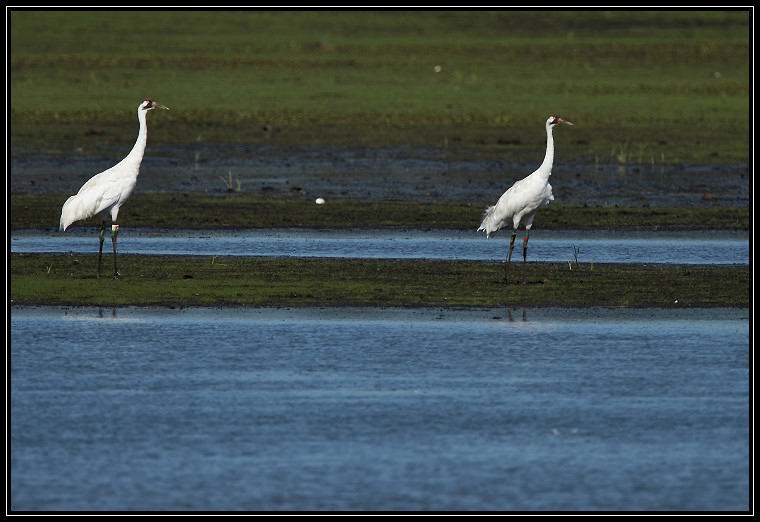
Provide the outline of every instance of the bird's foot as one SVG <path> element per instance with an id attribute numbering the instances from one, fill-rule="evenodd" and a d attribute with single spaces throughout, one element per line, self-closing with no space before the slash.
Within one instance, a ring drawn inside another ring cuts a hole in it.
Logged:
<path id="1" fill-rule="evenodd" d="M 118 280 L 120 275 L 118 272 L 115 272 L 113 278 L 116 280 Z"/>

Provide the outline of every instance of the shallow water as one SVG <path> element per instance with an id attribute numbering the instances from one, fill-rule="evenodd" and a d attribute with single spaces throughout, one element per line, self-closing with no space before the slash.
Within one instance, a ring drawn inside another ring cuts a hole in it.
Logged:
<path id="1" fill-rule="evenodd" d="M 10 505 L 15 510 L 748 510 L 749 506 L 749 314 L 748 310 L 500 309 L 465 310 L 351 309 L 119 309 L 18 307 L 11 309 L 10 388 L 11 392 Z"/>
<path id="2" fill-rule="evenodd" d="M 195 255 L 206 256 L 246 256 L 435 259 L 493 261 L 505 258 L 509 236 L 501 233 L 486 241 L 484 234 L 473 231 L 454 231 L 382 230 L 378 231 L 298 230 L 240 230 L 236 231 L 162 230 L 132 229 L 125 227 L 119 233 L 119 253 L 126 254 Z M 559 231 L 533 230 L 529 245 L 530 261 L 574 262 L 576 253 L 580 263 L 661 263 L 684 264 L 749 264 L 749 232 L 653 232 Z M 95 253 L 98 247 L 97 232 L 76 227 L 64 233 L 33 231 L 14 232 L 10 238 L 11 251 L 17 253 Z M 522 247 L 518 243 L 514 256 L 522 257 Z"/>

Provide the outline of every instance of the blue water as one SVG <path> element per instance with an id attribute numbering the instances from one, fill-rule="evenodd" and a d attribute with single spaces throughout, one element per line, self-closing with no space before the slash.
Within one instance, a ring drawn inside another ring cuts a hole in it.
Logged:
<path id="1" fill-rule="evenodd" d="M 475 231 L 437 230 L 430 231 L 410 230 L 345 231 L 331 230 L 263 230 L 255 229 L 231 231 L 209 230 L 149 230 L 124 227 L 119 234 L 119 252 L 123 254 L 234 256 L 326 257 L 337 258 L 412 258 L 462 260 L 503 261 L 507 253 L 509 234 L 502 232 L 487 240 L 484 234 Z M 604 263 L 749 264 L 749 233 L 745 231 L 720 231 L 645 232 L 534 230 L 531 235 L 528 257 L 530 261 L 557 262 L 575 262 L 576 254 L 580 264 Z M 75 228 L 66 232 L 16 231 L 11 237 L 10 247 L 14 253 L 96 253 L 98 248 L 97 229 Z M 521 240 L 515 255 L 522 257 Z"/>
<path id="2" fill-rule="evenodd" d="M 749 314 L 748 310 L 496 309 L 474 310 L 287 309 L 15 308 L 10 313 L 10 506 L 16 510 L 749 510 Z"/>

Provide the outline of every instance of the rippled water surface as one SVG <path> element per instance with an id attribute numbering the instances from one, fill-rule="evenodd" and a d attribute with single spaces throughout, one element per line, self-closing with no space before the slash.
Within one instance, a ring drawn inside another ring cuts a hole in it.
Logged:
<path id="1" fill-rule="evenodd" d="M 382 230 L 378 231 L 290 230 L 189 231 L 175 230 L 166 231 L 131 229 L 124 227 L 119 234 L 119 251 L 123 254 L 202 255 L 368 258 L 398 258 L 449 259 L 495 261 L 506 257 L 509 236 L 503 232 L 486 241 L 485 234 L 474 231 L 454 231 Z M 579 262 L 706 264 L 749 264 L 749 232 L 677 232 L 559 231 L 535 230 L 530 234 L 529 257 L 531 261 L 575 261 L 576 251 Z M 32 231 L 15 232 L 11 237 L 10 245 L 13 252 L 95 253 L 98 247 L 97 231 L 76 228 L 65 233 Z M 522 257 L 522 247 L 518 244 L 515 255 Z"/>
<path id="2" fill-rule="evenodd" d="M 119 309 L 15 307 L 10 317 L 10 506 L 16 510 L 746 510 L 749 506 L 749 314 L 748 310 L 498 309 L 468 310 L 346 309 Z"/>

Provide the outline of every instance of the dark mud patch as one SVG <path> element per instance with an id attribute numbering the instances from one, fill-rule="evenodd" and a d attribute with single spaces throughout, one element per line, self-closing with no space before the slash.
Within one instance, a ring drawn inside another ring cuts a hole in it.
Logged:
<path id="1" fill-rule="evenodd" d="M 531 173 L 543 159 L 538 152 L 534 162 L 499 161 L 453 149 L 385 149 L 281 148 L 264 145 L 193 145 L 148 147 L 136 192 L 176 193 L 187 192 L 215 194 L 236 193 L 277 198 L 294 195 L 330 199 L 437 201 L 475 201 L 491 205 L 515 181 Z M 663 206 L 749 206 L 750 174 L 747 165 L 649 165 L 564 162 L 558 151 L 551 182 L 557 202 L 598 205 Z M 12 194 L 57 193 L 75 193 L 88 178 L 118 162 L 127 151 L 115 147 L 111 156 L 91 156 L 79 151 L 40 154 L 15 149 L 10 162 L 10 189 Z"/>

